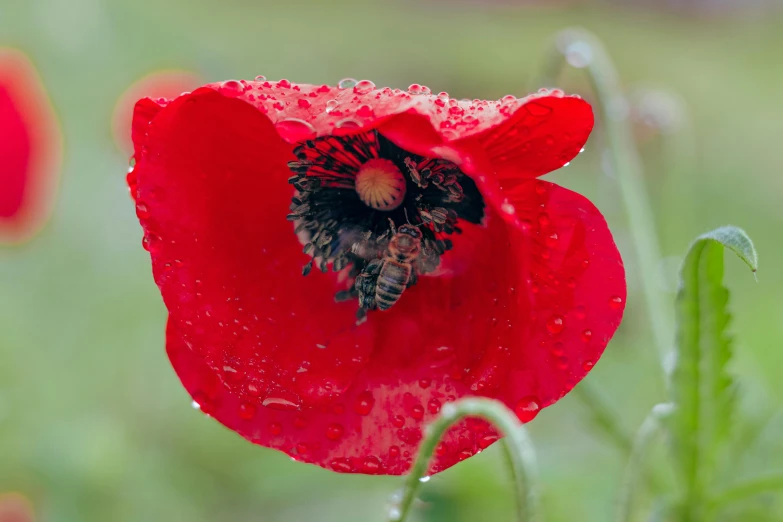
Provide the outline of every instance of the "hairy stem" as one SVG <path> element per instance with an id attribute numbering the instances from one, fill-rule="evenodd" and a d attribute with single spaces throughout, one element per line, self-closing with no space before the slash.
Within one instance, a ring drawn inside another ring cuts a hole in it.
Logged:
<path id="1" fill-rule="evenodd" d="M 517 521 L 522 522 L 540 522 L 538 503 L 538 496 L 535 485 L 536 464 L 533 447 L 525 429 L 519 421 L 515 414 L 498 401 L 480 398 L 467 398 L 443 406 L 440 416 L 428 427 L 417 457 L 405 482 L 402 499 L 398 508 L 393 510 L 390 516 L 391 522 L 403 522 L 408 515 L 423 477 L 427 471 L 437 444 L 450 427 L 467 417 L 481 418 L 493 424 L 505 437 L 504 450 L 516 488 L 517 506 Z"/>
<path id="2" fill-rule="evenodd" d="M 670 404 L 657 404 L 652 410 L 640 427 L 635 437 L 626 467 L 618 501 L 616 522 L 630 522 L 633 511 L 633 496 L 639 476 L 646 475 L 645 458 L 649 453 L 650 446 L 662 430 L 662 420 L 671 414 L 674 407 Z"/>
<path id="3" fill-rule="evenodd" d="M 758 477 L 744 481 L 721 491 L 714 495 L 709 507 L 714 512 L 725 506 L 744 500 L 750 497 L 765 493 L 779 491 L 783 491 L 783 474 L 774 474 L 770 475 Z"/>
<path id="4" fill-rule="evenodd" d="M 642 165 L 633 137 L 629 116 L 629 103 L 621 87 L 618 74 L 605 49 L 598 39 L 587 31 L 571 29 L 559 33 L 552 58 L 547 59 L 544 78 L 548 84 L 554 85 L 557 77 L 566 63 L 578 68 L 584 68 L 596 95 L 596 105 L 604 126 L 608 147 L 608 156 L 617 179 L 625 206 L 638 265 L 640 269 L 644 297 L 652 331 L 667 380 L 669 372 L 669 355 L 673 333 L 673 327 L 662 291 L 659 269 L 660 251 L 651 206 L 647 197 Z"/>

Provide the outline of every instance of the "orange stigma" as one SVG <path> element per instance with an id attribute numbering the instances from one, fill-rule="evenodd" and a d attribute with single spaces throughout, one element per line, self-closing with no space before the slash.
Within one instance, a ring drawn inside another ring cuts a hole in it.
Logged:
<path id="1" fill-rule="evenodd" d="M 362 165 L 356 176 L 355 185 L 356 190 L 362 202 L 374 209 L 384 211 L 394 210 L 402 204 L 406 191 L 406 179 L 395 164 L 391 160 L 375 158 L 368 161 Z"/>

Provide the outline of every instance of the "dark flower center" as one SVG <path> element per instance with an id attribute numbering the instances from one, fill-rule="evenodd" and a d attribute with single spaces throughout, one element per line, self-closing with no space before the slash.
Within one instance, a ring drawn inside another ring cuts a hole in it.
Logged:
<path id="1" fill-rule="evenodd" d="M 306 141 L 294 149 L 297 160 L 288 164 L 294 175 L 288 180 L 296 188 L 288 219 L 295 222 L 295 231 L 305 243 L 304 252 L 313 258 L 302 270 L 306 276 L 315 264 L 321 271 L 350 269 L 351 288 L 336 295 L 338 300 L 358 298 L 361 316 L 368 309 L 387 309 L 395 303 L 405 289 L 415 283 L 418 275 L 430 273 L 437 269 L 442 255 L 454 246 L 449 236 L 460 233 L 459 220 L 477 224 L 484 218 L 484 202 L 474 182 L 453 163 L 439 158 L 426 158 L 401 149 L 375 130 L 361 135 L 325 137 Z"/>

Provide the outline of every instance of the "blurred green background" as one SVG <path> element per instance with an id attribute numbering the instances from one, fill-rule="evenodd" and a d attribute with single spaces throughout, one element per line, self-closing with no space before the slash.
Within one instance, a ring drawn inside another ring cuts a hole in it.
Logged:
<path id="1" fill-rule="evenodd" d="M 52 221 L 34 241 L 18 248 L 0 248 L 0 491 L 22 491 L 34 501 L 41 520 L 48 522 L 165 521 L 381 521 L 390 496 L 401 484 L 401 478 L 338 475 L 253 445 L 194 410 L 168 363 L 164 350 L 165 309 L 151 277 L 148 254 L 140 247 L 141 231 L 123 180 L 128 160 L 111 142 L 110 117 L 117 98 L 137 78 L 161 68 L 194 69 L 208 81 L 264 76 L 308 83 L 332 83 L 349 76 L 399 88 L 418 82 L 456 97 L 497 98 L 509 93 L 522 95 L 533 85 L 554 32 L 575 25 L 586 27 L 604 40 L 630 93 L 657 88 L 669 94 L 659 99 L 633 95 L 642 102 L 636 125 L 665 257 L 661 265 L 667 290 L 675 290 L 678 260 L 696 235 L 729 222 L 747 229 L 762 256 L 757 285 L 735 258 L 726 261 L 737 342 L 733 370 L 742 380 L 742 409 L 761 443 L 746 452 L 744 439 L 737 444 L 740 474 L 783 470 L 783 423 L 776 414 L 783 405 L 783 180 L 780 155 L 783 130 L 783 18 L 779 3 L 754 2 L 714 11 L 706 0 L 685 9 L 661 9 L 656 2 L 513 2 L 383 1 L 147 0 L 0 0 L 0 44 L 23 49 L 37 65 L 60 117 L 66 149 L 61 191 Z M 600 121 L 584 155 L 548 178 L 590 196 L 605 213 L 628 265 L 630 291 L 625 322 L 588 380 L 601 391 L 628 430 L 635 430 L 652 405 L 664 398 L 661 374 L 648 328 L 633 252 L 616 181 L 601 168 L 604 143 Z M 624 463 L 617 451 L 590 427 L 584 407 L 572 394 L 540 415 L 529 427 L 537 447 L 547 521 L 610 521 Z M 497 446 L 435 477 L 424 488 L 417 521 L 510 521 L 514 509 L 510 485 Z M 782 521 L 781 500 L 771 496 L 725 520 Z M 573 69 L 561 77 L 561 87 L 593 99 L 582 73 Z"/>

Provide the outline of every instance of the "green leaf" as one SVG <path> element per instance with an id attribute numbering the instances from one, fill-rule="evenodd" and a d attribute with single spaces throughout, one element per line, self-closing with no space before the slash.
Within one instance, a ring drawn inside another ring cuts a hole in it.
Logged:
<path id="1" fill-rule="evenodd" d="M 726 331 L 731 316 L 727 313 L 728 292 L 722 283 L 724 271 L 723 248 L 731 250 L 755 272 L 757 268 L 757 255 L 752 243 L 745 232 L 735 227 L 723 227 L 701 236 L 692 244 L 682 266 L 676 309 L 677 335 L 676 358 L 672 381 L 672 392 L 676 410 L 671 419 L 672 441 L 676 465 L 682 478 L 684 495 L 681 520 L 694 522 L 703 518 L 709 479 L 713 476 L 720 447 L 727 438 L 732 421 L 735 399 L 734 383 L 726 368 L 731 355 L 731 343 Z"/>

